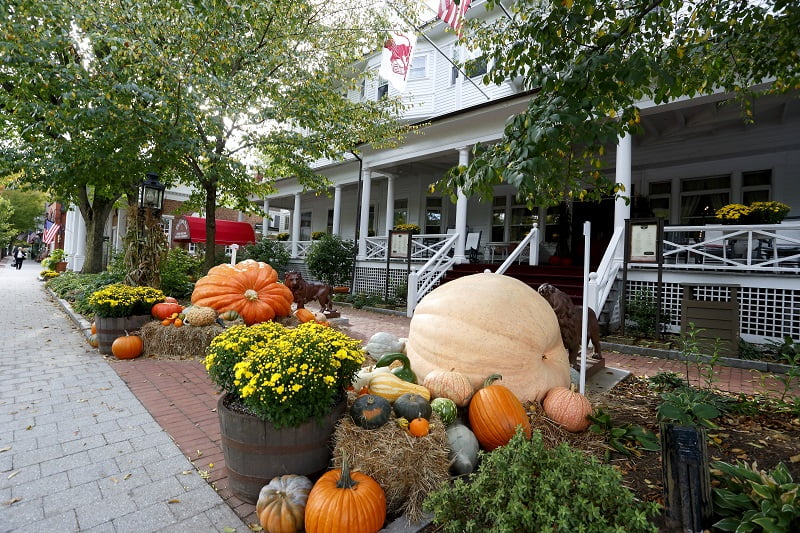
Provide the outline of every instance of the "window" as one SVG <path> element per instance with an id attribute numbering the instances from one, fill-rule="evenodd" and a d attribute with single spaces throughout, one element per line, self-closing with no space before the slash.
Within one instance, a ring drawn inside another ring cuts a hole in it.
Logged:
<path id="1" fill-rule="evenodd" d="M 648 205 L 654 216 L 669 220 L 670 216 L 670 206 L 671 184 L 670 180 L 669 181 L 655 182 L 649 184 L 649 188 Z"/>
<path id="2" fill-rule="evenodd" d="M 505 232 L 506 214 L 506 205 L 507 201 L 505 196 L 493 197 L 492 219 L 491 242 L 506 242 Z"/>
<path id="3" fill-rule="evenodd" d="M 427 69 L 429 54 L 423 54 L 413 57 L 411 66 L 410 66 L 407 78 L 409 80 L 415 80 L 427 78 Z"/>
<path id="4" fill-rule="evenodd" d="M 716 222 L 715 215 L 716 210 L 730 202 L 730 192 L 731 182 L 730 175 L 685 179 L 681 180 L 680 213 L 681 213 L 680 224 L 701 225 Z"/>
<path id="5" fill-rule="evenodd" d="M 425 224 L 425 234 L 438 234 L 442 233 L 442 197 L 426 197 Z"/>
<path id="6" fill-rule="evenodd" d="M 366 83 L 367 83 L 366 79 L 362 79 L 360 84 L 359 93 L 359 98 L 361 102 L 365 99 L 366 91 Z"/>
<path id="7" fill-rule="evenodd" d="M 299 240 L 304 241 L 311 240 L 311 231 L 312 213 L 311 211 L 301 212 L 300 227 L 300 233 Z"/>
<path id="8" fill-rule="evenodd" d="M 408 223 L 408 199 L 395 199 L 394 206 L 393 225 L 396 226 L 400 224 L 404 224 Z"/>
<path id="9" fill-rule="evenodd" d="M 769 201 L 771 196 L 771 170 L 760 170 L 762 171 L 744 172 L 742 175 L 742 203 L 746 205 L 759 201 Z"/>
<path id="10" fill-rule="evenodd" d="M 521 241 L 530 231 L 534 223 L 538 221 L 538 213 L 530 210 L 524 205 L 514 205 L 511 209 L 511 216 L 509 232 L 509 241 L 514 242 Z"/>
<path id="11" fill-rule="evenodd" d="M 386 98 L 388 94 L 388 81 L 386 80 L 380 79 L 377 91 L 377 100 L 380 100 Z"/>
<path id="12" fill-rule="evenodd" d="M 169 216 L 166 216 L 161 219 L 160 225 L 167 239 L 167 243 L 172 242 L 172 227 L 173 217 Z"/>
<path id="13" fill-rule="evenodd" d="M 482 76 L 488 72 L 488 58 L 484 55 L 479 55 L 481 56 L 466 60 L 464 67 L 464 71 L 467 76 L 471 78 Z"/>
<path id="14" fill-rule="evenodd" d="M 334 211 L 333 209 L 329 209 L 327 215 L 327 226 L 326 226 L 328 235 L 329 234 L 333 234 L 333 215 Z"/>

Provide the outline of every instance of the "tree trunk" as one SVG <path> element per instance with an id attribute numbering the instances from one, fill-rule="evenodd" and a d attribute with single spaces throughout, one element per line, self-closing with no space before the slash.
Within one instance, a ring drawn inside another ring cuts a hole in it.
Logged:
<path id="1" fill-rule="evenodd" d="M 206 217 L 206 253 L 204 263 L 204 269 L 207 273 L 215 264 L 215 259 L 216 247 L 215 243 L 216 229 L 216 219 L 215 215 L 216 205 L 216 192 L 217 194 L 216 181 L 208 182 L 205 187 L 206 193 L 205 211 Z"/>
<path id="2" fill-rule="evenodd" d="M 86 255 L 81 273 L 97 273 L 102 272 L 105 268 L 103 261 L 103 240 L 106 223 L 117 199 L 118 198 L 111 199 L 96 197 L 90 203 L 81 201 L 78 206 L 86 227 Z"/>

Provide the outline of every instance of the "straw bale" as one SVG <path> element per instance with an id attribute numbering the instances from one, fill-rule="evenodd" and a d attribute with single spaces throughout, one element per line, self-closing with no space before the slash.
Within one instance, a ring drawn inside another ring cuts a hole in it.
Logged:
<path id="1" fill-rule="evenodd" d="M 157 321 L 151 321 L 143 326 L 140 332 L 143 342 L 143 356 L 160 359 L 201 359 L 205 357 L 205 353 L 213 338 L 221 333 L 225 329 L 217 323 L 206 326 L 192 326 L 186 325 L 181 327 L 165 326 Z"/>
<path id="2" fill-rule="evenodd" d="M 421 438 L 415 437 L 397 425 L 394 414 L 387 424 L 377 429 L 368 430 L 357 427 L 349 416 L 342 417 L 335 430 L 334 466 L 341 469 L 343 453 L 353 469 L 368 475 L 377 481 L 386 493 L 388 515 L 398 516 L 404 513 L 410 522 L 419 522 L 423 516 L 422 505 L 427 495 L 449 481 L 448 444 L 444 425 L 435 414 L 431 417 L 431 434 Z"/>

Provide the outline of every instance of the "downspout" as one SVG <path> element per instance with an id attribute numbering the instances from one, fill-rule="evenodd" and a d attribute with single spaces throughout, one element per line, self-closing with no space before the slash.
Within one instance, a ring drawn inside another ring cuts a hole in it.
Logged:
<path id="1" fill-rule="evenodd" d="M 355 234 L 354 241 L 356 244 L 353 251 L 354 256 L 353 267 L 351 274 L 351 285 L 350 283 L 351 294 L 354 290 L 357 263 L 356 258 L 358 251 L 357 247 L 360 239 L 360 220 L 362 205 L 361 207 L 362 190 L 363 186 L 362 179 L 363 161 L 352 149 L 350 152 L 359 162 L 357 196 L 357 202 L 355 226 Z"/>

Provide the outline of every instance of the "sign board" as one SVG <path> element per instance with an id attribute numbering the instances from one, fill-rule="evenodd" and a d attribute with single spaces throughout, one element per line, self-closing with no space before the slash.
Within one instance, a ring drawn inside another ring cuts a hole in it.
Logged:
<path id="1" fill-rule="evenodd" d="M 188 242 L 190 239 L 190 234 L 188 221 L 184 217 L 180 217 L 176 222 L 174 227 L 173 234 L 173 240 L 179 241 L 183 240 Z"/>
<path id="2" fill-rule="evenodd" d="M 659 237 L 658 224 L 654 223 L 644 224 L 631 221 L 630 228 L 630 249 L 629 262 L 644 263 L 658 263 L 658 241 Z"/>
<path id="3" fill-rule="evenodd" d="M 411 249 L 411 232 L 401 232 L 389 231 L 389 258 L 399 258 L 406 259 L 410 257 Z"/>

